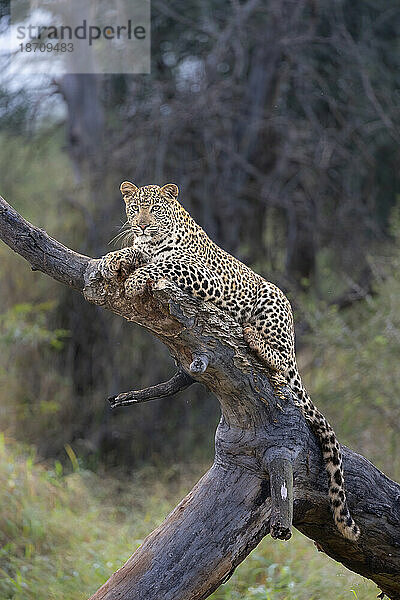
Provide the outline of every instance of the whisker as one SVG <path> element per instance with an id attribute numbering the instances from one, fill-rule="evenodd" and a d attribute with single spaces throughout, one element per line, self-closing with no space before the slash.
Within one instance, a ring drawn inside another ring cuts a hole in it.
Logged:
<path id="1" fill-rule="evenodd" d="M 120 228 L 119 232 L 116 235 L 124 234 L 125 233 L 129 231 L 130 231 L 131 228 L 129 227 L 123 227 L 125 228 Z"/>
<path id="2" fill-rule="evenodd" d="M 128 233 L 131 231 L 131 227 L 129 223 L 127 221 L 120 229 L 118 233 L 109 241 L 109 245 L 110 244 L 114 243 L 115 244 Z"/>
<path id="3" fill-rule="evenodd" d="M 129 226 L 129 221 L 122 222 L 122 220 L 121 220 L 119 225 L 114 226 L 114 228 L 121 230 L 126 226 Z"/>
<path id="4" fill-rule="evenodd" d="M 132 232 L 134 231 L 130 232 L 123 238 L 121 243 L 121 247 L 125 247 L 131 245 L 132 241 L 134 240 L 136 236 L 134 232 Z"/>
<path id="5" fill-rule="evenodd" d="M 121 232 L 114 236 L 108 243 L 109 245 L 113 244 L 115 245 L 119 240 L 120 239 L 126 235 L 126 233 L 125 232 Z"/>

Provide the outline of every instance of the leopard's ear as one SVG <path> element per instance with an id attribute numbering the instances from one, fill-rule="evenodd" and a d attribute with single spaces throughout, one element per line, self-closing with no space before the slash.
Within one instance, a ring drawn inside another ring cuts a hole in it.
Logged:
<path id="1" fill-rule="evenodd" d="M 125 202 L 129 202 L 128 201 L 132 195 L 138 191 L 138 189 L 133 183 L 126 181 L 124 181 L 120 186 L 120 190 L 124 198 Z"/>
<path id="2" fill-rule="evenodd" d="M 167 184 L 162 187 L 160 191 L 162 195 L 168 199 L 174 199 L 178 197 L 179 191 L 178 186 L 174 184 Z"/>

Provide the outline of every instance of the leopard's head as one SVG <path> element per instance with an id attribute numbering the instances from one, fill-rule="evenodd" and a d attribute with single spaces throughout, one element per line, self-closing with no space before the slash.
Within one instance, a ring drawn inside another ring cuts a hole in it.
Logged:
<path id="1" fill-rule="evenodd" d="M 154 185 L 145 186 L 138 188 L 133 183 L 125 181 L 121 184 L 120 189 L 126 205 L 127 223 L 129 230 L 130 244 L 135 237 L 140 239 L 136 240 L 146 244 L 157 244 L 169 237 L 173 236 L 176 225 L 176 217 L 177 211 L 180 207 L 177 198 L 179 192 L 178 187 L 174 184 L 168 184 L 161 187 Z"/>

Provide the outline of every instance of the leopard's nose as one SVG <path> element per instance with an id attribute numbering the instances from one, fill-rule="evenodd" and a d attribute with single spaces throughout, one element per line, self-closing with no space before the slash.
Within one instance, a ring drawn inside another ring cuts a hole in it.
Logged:
<path id="1" fill-rule="evenodd" d="M 148 225 L 146 224 L 141 224 L 140 222 L 139 227 L 144 231 Z"/>

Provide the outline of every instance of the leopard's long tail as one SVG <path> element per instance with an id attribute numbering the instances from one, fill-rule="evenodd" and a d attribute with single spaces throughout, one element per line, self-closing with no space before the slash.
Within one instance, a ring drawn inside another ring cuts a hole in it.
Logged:
<path id="1" fill-rule="evenodd" d="M 293 356 L 286 362 L 280 353 L 269 344 L 265 336 L 249 323 L 244 323 L 243 328 L 244 338 L 250 347 L 269 368 L 271 372 L 270 379 L 277 393 L 283 382 L 287 383 L 294 392 L 293 397 L 295 404 L 299 406 L 305 418 L 312 428 L 320 443 L 329 482 L 329 497 L 335 523 L 338 529 L 345 538 L 356 541 L 360 534 L 359 528 L 355 523 L 350 514 L 346 500 L 341 452 L 335 433 L 325 418 L 315 407 L 301 381 L 294 355 L 294 340 L 291 340 L 290 352 Z M 277 381 L 272 374 L 277 373 Z"/>
<path id="2" fill-rule="evenodd" d="M 313 404 L 304 387 L 296 376 L 289 384 L 295 393 L 294 400 L 295 404 L 299 406 L 305 418 L 310 425 L 319 440 L 321 447 L 326 470 L 328 475 L 329 485 L 329 497 L 335 523 L 338 529 L 345 538 L 353 541 L 357 540 L 360 534 L 360 530 L 352 518 L 347 504 L 345 491 L 342 458 L 340 447 L 335 434 L 332 428 L 326 419 Z"/>

